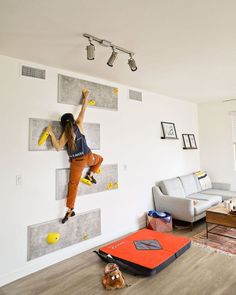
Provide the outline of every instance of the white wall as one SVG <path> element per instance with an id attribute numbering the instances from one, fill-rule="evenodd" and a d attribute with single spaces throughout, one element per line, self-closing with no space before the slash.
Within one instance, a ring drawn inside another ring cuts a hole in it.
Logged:
<path id="1" fill-rule="evenodd" d="M 29 62 L 25 62 L 0 55 L 0 77 L 2 82 L 0 87 L 1 109 L 0 123 L 1 127 L 1 152 L 0 203 L 1 207 L 0 222 L 0 285 L 1 285 L 74 255 L 144 226 L 145 222 L 145 212 L 153 208 L 151 188 L 156 181 L 199 170 L 199 150 L 186 151 L 182 149 L 181 133 L 194 133 L 198 142 L 198 124 L 197 105 L 143 91 L 143 103 L 128 99 L 128 87 L 96 78 L 52 68 L 41 66 L 46 69 L 46 80 L 20 77 L 19 73 L 20 63 L 36 66 Z M 55 168 L 69 167 L 66 152 L 28 152 L 28 119 L 32 117 L 58 120 L 64 112 L 78 112 L 78 107 L 57 103 L 57 73 L 69 75 L 117 87 L 119 88 L 119 111 L 113 111 L 88 108 L 85 121 L 101 123 L 101 153 L 104 158 L 104 164 L 119 163 L 119 190 L 110 191 L 78 197 L 75 211 L 81 212 L 95 208 L 101 208 L 102 218 L 102 235 L 31 261 L 27 263 L 27 226 L 61 217 L 65 214 L 65 200 L 55 201 Z M 175 122 L 179 140 L 161 140 L 161 121 Z M 23 180 L 22 185 L 16 187 L 16 175 L 21 175 Z"/>
<path id="2" fill-rule="evenodd" d="M 232 129 L 230 111 L 236 111 L 236 102 L 218 102 L 214 103 L 199 104 L 199 132 L 200 136 L 201 158 L 201 168 L 207 171 L 211 179 L 215 182 L 223 182 L 231 184 L 231 189 L 236 190 L 236 172 L 234 166 L 234 154 L 232 136 Z"/>

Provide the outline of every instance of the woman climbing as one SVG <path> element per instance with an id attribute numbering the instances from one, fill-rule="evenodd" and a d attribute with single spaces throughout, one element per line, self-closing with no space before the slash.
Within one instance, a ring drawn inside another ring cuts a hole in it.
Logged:
<path id="1" fill-rule="evenodd" d="M 67 208 L 67 212 L 61 222 L 64 223 L 71 217 L 75 215 L 75 212 L 73 211 L 78 187 L 81 176 L 84 168 L 88 166 L 90 167 L 85 177 L 86 179 L 95 184 L 96 180 L 94 179 L 93 175 L 99 168 L 103 160 L 103 158 L 99 155 L 92 153 L 90 149 L 87 144 L 83 128 L 84 116 L 88 101 L 89 90 L 83 90 L 82 94 L 83 98 L 81 110 L 76 120 L 74 119 L 73 114 L 69 113 L 65 113 L 61 118 L 61 124 L 63 128 L 63 133 L 59 140 L 56 137 L 50 125 L 48 128 L 48 132 L 51 137 L 53 147 L 58 151 L 62 149 L 66 145 L 70 161 L 70 176 L 68 186 L 67 200 L 66 204 Z"/>

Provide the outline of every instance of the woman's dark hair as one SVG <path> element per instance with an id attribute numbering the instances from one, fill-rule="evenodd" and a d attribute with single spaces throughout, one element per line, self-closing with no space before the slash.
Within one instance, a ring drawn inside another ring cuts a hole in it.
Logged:
<path id="1" fill-rule="evenodd" d="M 61 124 L 64 129 L 65 127 L 67 122 L 70 121 L 73 125 L 75 122 L 73 115 L 74 114 L 68 113 L 64 113 L 66 114 L 62 115 L 61 120 Z"/>
<path id="2" fill-rule="evenodd" d="M 76 146 L 74 138 L 73 124 L 75 124 L 75 120 L 74 119 L 73 114 L 69 113 L 65 113 L 61 118 L 61 124 L 64 129 L 66 137 L 68 141 L 67 143 L 68 149 L 71 152 L 75 150 L 76 148 Z"/>

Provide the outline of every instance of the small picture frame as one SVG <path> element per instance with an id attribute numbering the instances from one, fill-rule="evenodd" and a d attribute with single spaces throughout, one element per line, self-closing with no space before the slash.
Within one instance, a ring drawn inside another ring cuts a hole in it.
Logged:
<path id="1" fill-rule="evenodd" d="M 197 149 L 196 141 L 195 138 L 194 134 L 189 134 L 189 138 L 190 144 L 192 149 Z"/>
<path id="2" fill-rule="evenodd" d="M 170 122 L 161 122 L 162 129 L 163 133 L 163 137 L 160 138 L 165 139 L 178 139 L 177 136 L 176 130 L 175 128 L 175 124 Z"/>
<path id="3" fill-rule="evenodd" d="M 191 147 L 190 139 L 189 138 L 189 134 L 182 134 L 183 141 L 184 147 L 184 149 L 190 149 Z"/>

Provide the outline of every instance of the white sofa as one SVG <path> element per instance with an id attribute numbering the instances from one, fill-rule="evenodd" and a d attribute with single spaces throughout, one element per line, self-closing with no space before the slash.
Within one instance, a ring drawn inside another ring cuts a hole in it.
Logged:
<path id="1" fill-rule="evenodd" d="M 153 187 L 153 193 L 155 208 L 156 210 L 170 213 L 174 219 L 190 222 L 192 225 L 193 222 L 205 217 L 207 209 L 227 199 L 234 197 L 236 198 L 236 192 L 230 190 L 230 185 L 221 183 L 212 183 L 207 175 L 207 180 L 204 184 L 195 173 L 186 175 L 161 181 Z"/>

